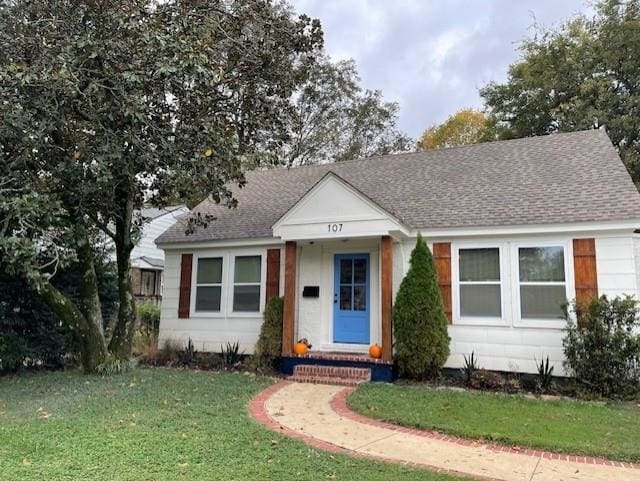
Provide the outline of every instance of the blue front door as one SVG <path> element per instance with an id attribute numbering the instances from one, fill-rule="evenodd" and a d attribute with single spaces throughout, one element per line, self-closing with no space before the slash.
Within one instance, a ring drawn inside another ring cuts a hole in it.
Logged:
<path id="1" fill-rule="evenodd" d="M 370 340 L 370 279 L 369 254 L 336 254 L 334 262 L 334 327 L 333 332 L 334 342 L 342 343 L 368 344 Z"/>

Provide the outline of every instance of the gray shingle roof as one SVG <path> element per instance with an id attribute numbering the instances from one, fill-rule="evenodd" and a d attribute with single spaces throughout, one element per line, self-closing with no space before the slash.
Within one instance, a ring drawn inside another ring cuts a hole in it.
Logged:
<path id="1" fill-rule="evenodd" d="M 606 133 L 600 130 L 592 130 L 427 151 L 383 156 L 345 162 L 287 169 L 276 169 L 250 172 L 246 175 L 247 185 L 242 189 L 234 188 L 239 207 L 230 209 L 209 200 L 202 202 L 192 211 L 213 214 L 217 219 L 187 237 L 184 222 L 178 222 L 158 238 L 157 243 L 188 242 L 228 239 L 271 237 L 273 224 L 328 172 L 333 171 L 411 228 L 446 228 L 496 226 L 640 219 L 640 196 Z"/>

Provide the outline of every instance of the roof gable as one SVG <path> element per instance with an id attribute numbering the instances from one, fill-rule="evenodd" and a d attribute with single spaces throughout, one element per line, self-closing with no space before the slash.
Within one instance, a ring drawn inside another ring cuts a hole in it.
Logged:
<path id="1" fill-rule="evenodd" d="M 273 226 L 273 236 L 285 239 L 326 238 L 341 238 L 387 234 L 391 230 L 408 230 L 395 217 L 334 172 L 330 170 L 294 204 L 283 215 Z"/>

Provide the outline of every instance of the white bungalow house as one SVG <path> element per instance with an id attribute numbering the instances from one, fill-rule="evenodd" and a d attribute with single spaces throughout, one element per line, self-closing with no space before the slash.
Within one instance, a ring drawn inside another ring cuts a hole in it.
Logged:
<path id="1" fill-rule="evenodd" d="M 198 349 L 219 351 L 221 344 L 238 340 L 244 352 L 251 352 L 259 334 L 265 302 L 272 295 L 284 296 L 283 370 L 290 373 L 299 363 L 344 366 L 363 365 L 373 368 L 373 379 L 388 379 L 393 358 L 392 303 L 407 266 L 418 232 L 427 240 L 434 255 L 442 297 L 450 324 L 451 352 L 446 367 L 457 368 L 473 350 L 484 368 L 504 371 L 535 372 L 536 360 L 549 356 L 558 374 L 562 373 L 563 303 L 569 299 L 584 299 L 597 294 L 637 296 L 639 267 L 634 231 L 640 226 L 640 196 L 604 130 L 592 130 L 304 167 L 249 172 L 245 188 L 235 190 L 239 206 L 233 210 L 205 200 L 193 212 L 214 214 L 216 221 L 188 236 L 179 221 L 155 241 L 165 252 L 165 281 L 159 341 L 192 339 Z M 293 356 L 292 347 L 298 338 L 307 338 L 314 347 L 304 358 Z M 368 358 L 368 347 L 376 342 L 382 345 L 382 360 Z"/>
<path id="2" fill-rule="evenodd" d="M 145 208 L 135 212 L 136 218 L 141 217 L 145 219 L 140 237 L 131 253 L 131 277 L 134 296 L 138 301 L 151 301 L 157 304 L 161 303 L 163 288 L 164 252 L 155 245 L 156 238 L 190 211 L 184 204 L 176 206 L 169 206 L 162 209 L 156 208 Z"/>

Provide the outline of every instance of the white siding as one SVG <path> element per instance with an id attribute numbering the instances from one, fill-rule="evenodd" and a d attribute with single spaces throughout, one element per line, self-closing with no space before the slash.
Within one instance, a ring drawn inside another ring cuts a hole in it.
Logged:
<path id="1" fill-rule="evenodd" d="M 633 236 L 626 236 L 622 237 L 614 236 L 602 236 L 596 238 L 596 262 L 598 285 L 599 293 L 612 297 L 628 294 L 637 296 L 637 279 L 636 256 L 634 251 L 636 247 Z"/>
<path id="2" fill-rule="evenodd" d="M 155 241 L 163 232 L 177 222 L 178 218 L 188 212 L 187 207 L 183 207 L 158 217 L 152 220 L 144 226 L 140 240 L 133 249 L 131 256 L 133 266 L 146 267 L 146 263 L 143 265 L 135 261 L 142 257 L 146 257 L 156 259 L 164 259 L 164 251 L 160 249 L 156 246 Z"/>
<path id="3" fill-rule="evenodd" d="M 253 352 L 262 324 L 262 314 L 265 298 L 266 260 L 267 246 L 259 247 L 227 249 L 201 249 L 190 251 L 194 254 L 191 291 L 191 313 L 189 318 L 178 318 L 180 267 L 182 251 L 170 250 L 166 252 L 165 263 L 165 280 L 163 301 L 161 307 L 161 315 L 159 341 L 160 345 L 169 339 L 185 343 L 191 338 L 197 351 L 218 352 L 228 342 L 240 342 L 240 350 L 248 354 Z M 232 313 L 233 279 L 232 260 L 235 255 L 257 255 L 262 255 L 261 311 L 254 313 Z M 194 312 L 196 286 L 195 282 L 198 256 L 209 257 L 223 256 L 223 273 L 222 304 L 220 313 L 202 313 Z"/>
<path id="4" fill-rule="evenodd" d="M 536 361 L 548 357 L 555 367 L 555 373 L 564 374 L 562 363 L 564 359 L 562 344 L 564 322 L 551 326 L 522 325 L 517 316 L 517 286 L 516 272 L 506 269 L 503 278 L 503 307 L 506 315 L 498 325 L 466 325 L 455 317 L 455 306 L 453 324 L 448 328 L 451 339 L 451 355 L 447 362 L 446 367 L 458 368 L 463 366 L 463 356 L 475 352 L 481 366 L 488 369 L 536 373 Z M 568 247 L 569 256 L 566 260 L 569 268 L 568 277 L 570 297 L 576 296 L 573 286 L 573 267 L 571 242 L 573 238 L 588 237 L 595 237 L 599 293 L 614 296 L 628 294 L 637 295 L 637 273 L 633 240 L 630 233 L 610 235 L 595 235 L 586 233 L 582 235 L 518 237 L 493 239 L 494 243 L 517 244 L 523 242 L 564 242 Z M 507 249 L 503 249 L 504 255 L 513 257 L 514 253 Z M 503 262 L 513 267 L 513 260 L 503 258 Z M 478 241 L 491 243 L 492 239 L 481 239 Z M 457 286 L 454 281 L 454 305 Z M 451 268 L 456 269 L 454 261 Z M 457 246 L 454 240 L 452 248 Z"/>
<path id="5" fill-rule="evenodd" d="M 448 328 L 451 339 L 451 355 L 445 366 L 456 369 L 463 365 L 463 356 L 475 352 L 481 366 L 493 370 L 535 372 L 535 362 L 549 356 L 557 374 L 563 374 L 562 361 L 563 321 L 532 322 L 524 323 L 518 319 L 517 292 L 517 272 L 514 265 L 515 248 L 522 243 L 544 243 L 561 244 L 566 247 L 567 287 L 570 297 L 574 297 L 572 238 L 595 237 L 599 289 L 601 294 L 612 296 L 638 293 L 640 238 L 634 239 L 630 232 L 606 234 L 584 232 L 561 235 L 513 236 L 446 239 L 441 237 L 435 241 L 452 242 L 452 270 L 457 268 L 453 255 L 456 247 L 478 243 L 501 245 L 503 268 L 503 318 L 497 322 L 473 323 L 456 318 L 455 306 L 453 324 Z M 366 240 L 299 242 L 297 260 L 296 338 L 307 337 L 315 349 L 365 351 L 367 346 L 354 347 L 332 343 L 333 283 L 333 257 L 335 253 L 369 252 L 371 261 L 371 343 L 380 342 L 379 269 L 380 244 L 378 238 Z M 262 319 L 261 315 L 239 316 L 226 312 L 218 316 L 206 316 L 199 314 L 188 319 L 177 319 L 181 251 L 169 250 L 165 260 L 165 288 L 160 329 L 161 341 L 170 338 L 185 342 L 191 336 L 197 349 L 219 351 L 220 345 L 229 341 L 239 340 L 244 351 L 251 353 L 259 334 Z M 409 266 L 410 255 L 416 239 L 407 239 L 393 244 L 393 283 L 394 297 Z M 243 252 L 259 250 L 266 259 L 267 246 L 257 247 L 194 250 L 194 257 L 202 253 L 230 256 Z M 320 290 L 320 298 L 303 298 L 301 294 L 304 285 L 318 285 Z M 282 249 L 280 287 L 282 295 L 284 287 L 284 249 Z M 454 307 L 457 287 L 455 271 L 453 275 Z M 223 296 L 229 300 L 229 291 Z M 191 293 L 195 296 L 195 284 Z"/>

